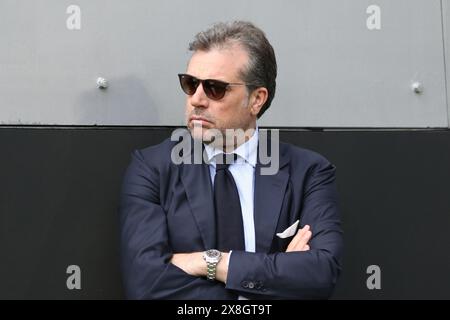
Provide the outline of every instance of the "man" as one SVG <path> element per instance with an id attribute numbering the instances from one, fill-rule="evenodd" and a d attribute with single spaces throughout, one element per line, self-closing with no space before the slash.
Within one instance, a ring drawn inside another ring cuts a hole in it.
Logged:
<path id="1" fill-rule="evenodd" d="M 261 149 L 266 140 L 260 137 L 256 121 L 269 107 L 275 94 L 276 62 L 273 49 L 262 31 L 250 23 L 238 21 L 231 23 L 220 23 L 196 36 L 189 48 L 193 53 L 185 73 L 179 75 L 180 84 L 186 95 L 186 120 L 192 141 L 201 143 L 205 160 L 198 164 L 186 162 L 176 164 L 173 157 L 176 141 L 167 140 L 158 145 L 134 152 L 124 179 L 120 209 L 121 218 L 122 264 L 127 297 L 135 299 L 306 299 L 329 298 L 340 272 L 343 242 L 337 205 L 335 181 L 335 167 L 322 156 L 314 152 L 282 143 L 272 157 L 277 157 L 279 165 L 275 174 L 262 174 Z M 245 132 L 242 140 L 228 139 L 228 129 L 240 129 Z M 188 152 L 179 154 L 184 159 L 192 157 Z M 224 134 L 223 140 L 217 139 L 217 132 Z M 223 155 L 229 159 L 233 160 L 223 163 Z"/>

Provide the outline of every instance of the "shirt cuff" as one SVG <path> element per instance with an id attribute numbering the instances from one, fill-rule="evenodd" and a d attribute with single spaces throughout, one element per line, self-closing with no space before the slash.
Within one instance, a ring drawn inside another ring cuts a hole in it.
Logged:
<path id="1" fill-rule="evenodd" d="M 230 259 L 232 251 L 233 250 L 230 250 L 228 255 L 227 266 L 227 274 L 228 272 Z M 226 279 L 224 283 L 226 284 Z"/>

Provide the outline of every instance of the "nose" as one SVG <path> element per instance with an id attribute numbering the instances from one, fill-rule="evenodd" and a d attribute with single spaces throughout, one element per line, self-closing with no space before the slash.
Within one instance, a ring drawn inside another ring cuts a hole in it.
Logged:
<path id="1" fill-rule="evenodd" d="M 208 107 L 209 100 L 206 95 L 203 89 L 203 85 L 200 83 L 196 90 L 194 94 L 190 96 L 188 96 L 189 103 L 194 107 L 201 107 L 205 108 Z"/>

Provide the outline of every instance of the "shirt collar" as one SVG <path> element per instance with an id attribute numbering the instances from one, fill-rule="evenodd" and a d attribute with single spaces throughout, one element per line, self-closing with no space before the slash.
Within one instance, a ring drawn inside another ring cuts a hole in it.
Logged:
<path id="1" fill-rule="evenodd" d="M 253 134 L 251 138 L 247 141 L 234 150 L 235 151 L 231 152 L 239 156 L 237 162 L 244 161 L 248 163 L 253 167 L 257 166 L 256 165 L 257 159 L 258 133 L 258 126 L 256 126 L 256 129 Z M 218 154 L 222 154 L 223 150 L 214 147 L 210 145 L 205 144 L 205 148 L 207 155 L 208 159 L 208 163 L 215 167 L 216 162 L 215 158 Z"/>

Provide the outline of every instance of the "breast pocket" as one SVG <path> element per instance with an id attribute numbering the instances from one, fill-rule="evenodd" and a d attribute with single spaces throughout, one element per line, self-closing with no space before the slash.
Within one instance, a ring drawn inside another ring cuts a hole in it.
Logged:
<path id="1" fill-rule="evenodd" d="M 292 240 L 297 232 L 299 223 L 299 220 L 296 220 L 294 223 L 285 228 L 281 228 L 281 230 L 275 234 L 275 236 L 273 240 L 272 250 L 270 251 L 277 252 L 285 252 L 289 244 Z"/>
<path id="2" fill-rule="evenodd" d="M 294 236 L 289 237 L 285 238 L 280 238 L 276 236 L 275 236 L 272 243 L 271 253 L 280 252 L 285 252 L 289 244 L 292 240 Z"/>

